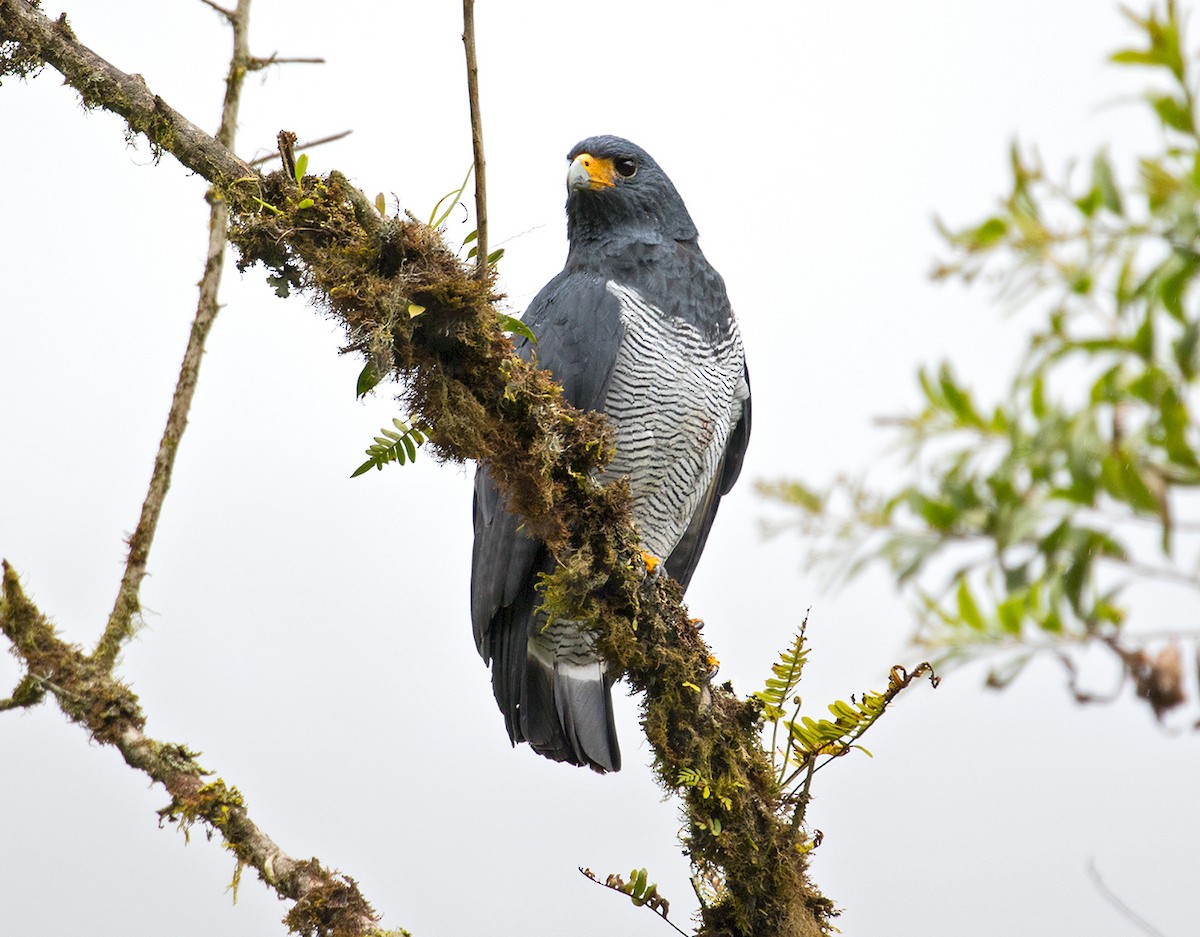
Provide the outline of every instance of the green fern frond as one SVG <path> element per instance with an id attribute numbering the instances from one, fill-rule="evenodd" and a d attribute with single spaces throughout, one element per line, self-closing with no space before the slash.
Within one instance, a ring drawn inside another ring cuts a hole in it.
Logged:
<path id="1" fill-rule="evenodd" d="M 808 620 L 806 616 L 792 644 L 780 654 L 780 660 L 771 667 L 774 676 L 767 679 L 765 689 L 752 695 L 763 703 L 763 712 L 766 720 L 773 722 L 782 718 L 786 708 L 800 682 L 804 665 L 807 661 L 808 650 L 805 644 L 805 633 Z"/>
<path id="2" fill-rule="evenodd" d="M 940 681 L 930 664 L 922 663 L 911 672 L 900 666 L 893 667 L 890 673 L 888 687 L 881 693 L 866 692 L 858 701 L 852 697 L 849 703 L 839 699 L 827 706 L 834 719 L 815 719 L 806 716 L 796 720 L 786 720 L 782 723 L 789 733 L 787 752 L 790 763 L 798 766 L 793 778 L 805 770 L 814 771 L 853 749 L 858 749 L 870 756 L 870 752 L 857 743 L 885 712 L 896 696 L 920 676 L 928 676 L 932 686 L 936 687 Z M 819 756 L 828 756 L 820 766 L 814 763 Z"/>
<path id="3" fill-rule="evenodd" d="M 385 464 L 396 462 L 402 465 L 415 459 L 417 448 L 426 441 L 428 428 L 420 425 L 412 426 L 397 418 L 393 418 L 394 429 L 385 428 L 381 429 L 382 436 L 376 436 L 373 444 L 365 450 L 369 458 L 352 473 L 352 478 L 363 474 L 373 468 L 381 470 Z"/>
<path id="4" fill-rule="evenodd" d="M 718 777 L 714 780 L 707 777 L 699 768 L 682 768 L 678 776 L 678 784 L 699 790 L 703 799 L 714 797 L 722 806 L 726 810 L 732 810 L 732 793 L 745 786 L 744 782 L 736 779 L 723 776 Z M 717 829 L 719 833 L 719 824 Z"/>

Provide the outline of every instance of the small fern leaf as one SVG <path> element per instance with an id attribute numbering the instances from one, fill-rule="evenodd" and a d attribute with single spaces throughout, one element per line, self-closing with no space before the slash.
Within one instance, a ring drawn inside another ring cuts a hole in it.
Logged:
<path id="1" fill-rule="evenodd" d="M 828 705 L 828 711 L 836 718 L 816 720 L 806 716 L 797 721 L 783 721 L 790 737 L 792 757 L 796 765 L 807 766 L 818 756 L 839 757 L 854 749 L 860 750 L 872 758 L 871 753 L 857 742 L 882 716 L 895 698 L 917 678 L 927 676 L 934 687 L 941 681 L 928 663 L 923 663 L 910 672 L 899 666 L 892 668 L 887 689 L 881 693 L 863 692 L 860 702 L 837 700 Z"/>
<path id="2" fill-rule="evenodd" d="M 379 431 L 382 435 L 374 437 L 374 443 L 365 450 L 368 460 L 358 467 L 350 477 L 357 477 L 373 467 L 381 470 L 384 465 L 392 461 L 402 465 L 415 460 L 417 449 L 426 441 L 428 429 L 410 425 L 397 418 L 393 418 L 394 429 L 384 427 Z"/>
<path id="3" fill-rule="evenodd" d="M 803 669 L 808 657 L 808 649 L 805 644 L 806 618 L 791 645 L 780 654 L 779 661 L 772 665 L 773 677 L 768 678 L 764 689 L 754 695 L 764 704 L 765 715 L 770 722 L 781 718 L 790 698 L 799 685 Z"/>

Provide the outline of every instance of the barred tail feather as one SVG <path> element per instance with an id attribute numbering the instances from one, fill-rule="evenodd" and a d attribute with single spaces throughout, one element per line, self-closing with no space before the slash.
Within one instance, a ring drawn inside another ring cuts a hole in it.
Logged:
<path id="1" fill-rule="evenodd" d="M 611 699 L 611 682 L 602 661 L 594 660 L 577 663 L 554 654 L 535 638 L 528 645 L 527 678 L 521 703 L 522 733 L 536 752 L 553 760 L 588 766 L 600 773 L 620 770 L 620 758 Z"/>
<path id="2" fill-rule="evenodd" d="M 502 609 L 491 631 L 487 656 L 491 659 L 493 691 L 513 745 L 527 741 L 536 752 L 549 759 L 589 767 L 600 773 L 620 770 L 620 758 L 611 699 L 612 680 L 607 676 L 606 665 L 591 652 L 591 637 L 569 622 L 558 622 L 547 628 L 543 617 L 536 614 L 533 588 L 525 587 L 510 607 Z"/>

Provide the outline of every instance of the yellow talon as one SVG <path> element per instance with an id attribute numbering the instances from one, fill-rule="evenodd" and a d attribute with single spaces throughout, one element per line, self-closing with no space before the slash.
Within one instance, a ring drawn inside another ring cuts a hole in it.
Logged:
<path id="1" fill-rule="evenodd" d="M 653 574 L 662 561 L 657 557 L 646 551 L 641 551 L 641 555 L 648 573 Z"/>

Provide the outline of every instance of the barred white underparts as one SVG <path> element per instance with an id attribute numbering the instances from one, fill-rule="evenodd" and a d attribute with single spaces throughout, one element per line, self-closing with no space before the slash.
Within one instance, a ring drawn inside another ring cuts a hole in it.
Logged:
<path id="1" fill-rule="evenodd" d="M 715 343 L 686 321 L 669 316 L 644 300 L 635 290 L 611 280 L 605 286 L 620 303 L 625 335 L 613 372 L 604 407 L 616 426 L 616 455 L 602 476 L 607 479 L 629 475 L 633 498 L 633 513 L 647 551 L 666 559 L 678 543 L 715 476 L 732 429 L 741 416 L 749 391 L 745 378 L 744 353 L 736 319 L 728 317 L 725 334 Z"/>

